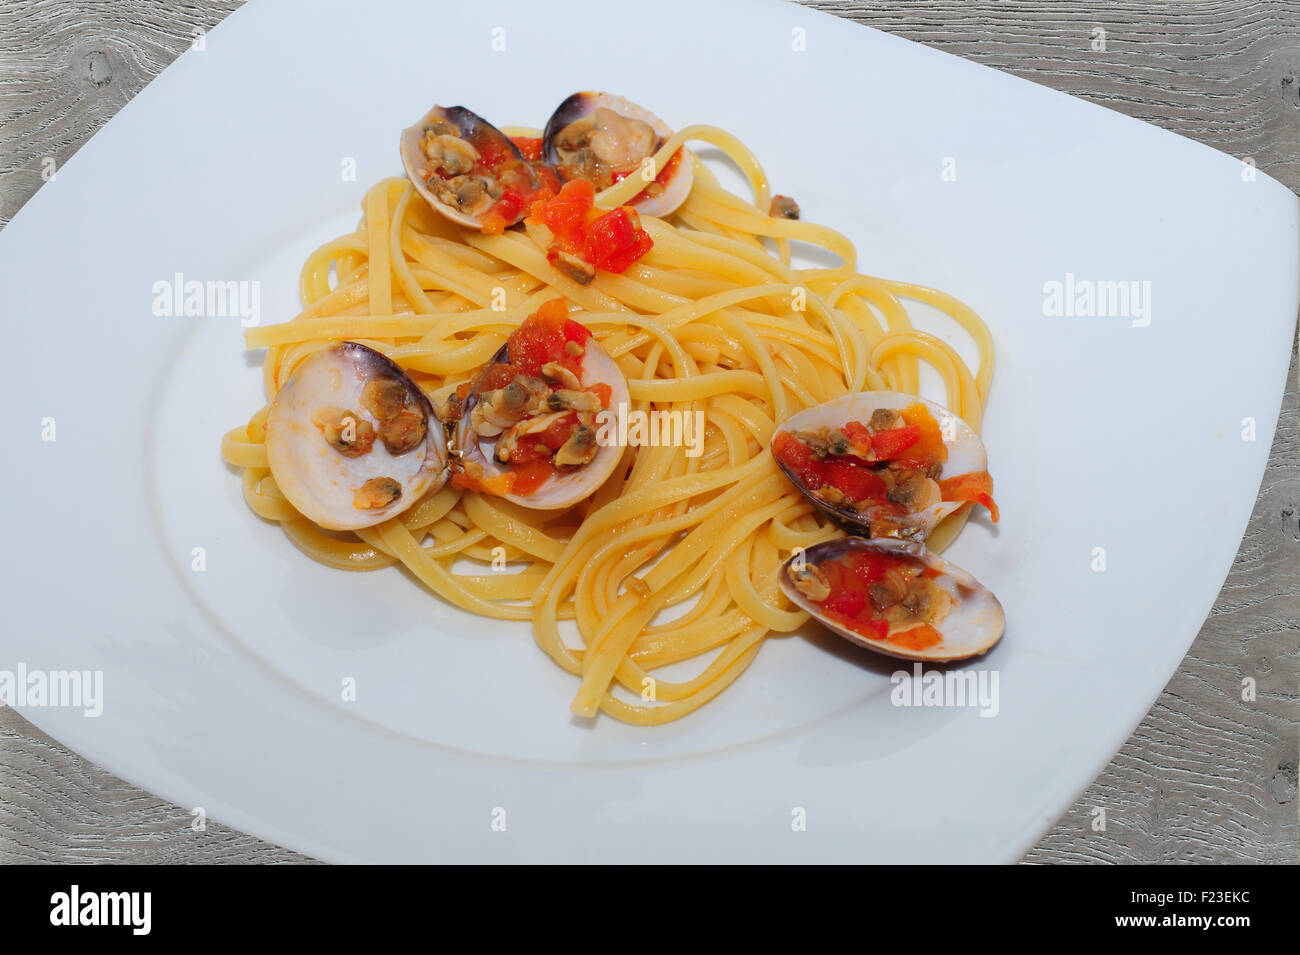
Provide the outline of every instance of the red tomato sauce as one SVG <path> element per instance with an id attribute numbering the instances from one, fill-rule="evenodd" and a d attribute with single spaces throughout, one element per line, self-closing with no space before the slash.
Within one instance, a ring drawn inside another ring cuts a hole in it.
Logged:
<path id="1" fill-rule="evenodd" d="M 568 306 L 562 298 L 547 301 L 512 333 L 507 343 L 507 361 L 491 364 L 479 383 L 479 392 L 483 393 L 505 387 L 520 376 L 542 377 L 542 368 L 549 363 L 561 364 L 581 380 L 586 345 L 592 334 L 586 327 L 568 317 Z M 489 493 L 529 495 L 558 472 L 551 457 L 568 440 L 579 423 L 577 412 L 572 412 L 557 420 L 543 431 L 527 435 L 511 452 L 508 470 L 498 476 L 478 479 L 460 470 L 453 474 L 451 482 L 454 487 Z M 603 407 L 608 408 L 613 392 L 608 384 L 598 383 L 586 389 L 597 395 Z M 570 353 L 569 342 L 583 347 L 583 351 L 576 355 Z M 464 384 L 462 398 L 468 395 L 471 386 Z"/>
<path id="2" fill-rule="evenodd" d="M 830 586 L 830 595 L 818 604 L 825 615 L 861 636 L 911 650 L 922 650 L 942 643 L 942 635 L 931 626 L 925 623 L 890 634 L 890 622 L 874 606 L 868 594 L 868 588 L 883 581 L 890 571 L 913 567 L 914 562 L 902 557 L 871 551 L 851 550 L 838 559 L 825 561 L 816 565 Z M 938 574 L 928 566 L 922 572 L 922 577 L 934 577 Z"/>
<path id="3" fill-rule="evenodd" d="M 886 516 L 902 516 L 909 512 L 907 508 L 888 499 L 889 486 L 881 473 L 888 468 L 891 478 L 902 480 L 914 472 L 926 472 L 948 459 L 940 427 L 926 406 L 918 402 L 900 411 L 902 426 L 874 432 L 863 422 L 850 422 L 842 429 L 851 445 L 844 455 L 819 455 L 813 447 L 788 432 L 779 432 L 772 443 L 773 454 L 804 487 L 815 493 L 831 487 L 860 510 L 873 506 Z M 992 478 L 981 470 L 938 481 L 941 499 L 945 501 L 972 501 L 988 508 L 994 521 L 998 521 L 998 510 L 992 496 Z"/>
<path id="4" fill-rule="evenodd" d="M 469 140 L 479 155 L 474 164 L 474 171 L 487 174 L 496 179 L 504 190 L 502 194 L 481 218 L 483 232 L 488 235 L 499 234 L 516 222 L 530 209 L 533 203 L 553 195 L 558 189 L 558 182 L 554 176 L 547 177 L 538 174 L 538 168 L 526 160 L 521 160 L 498 139 L 490 135 L 480 135 Z M 534 175 L 540 180 L 540 184 L 533 185 Z M 540 140 L 538 140 L 538 151 L 540 156 Z"/>

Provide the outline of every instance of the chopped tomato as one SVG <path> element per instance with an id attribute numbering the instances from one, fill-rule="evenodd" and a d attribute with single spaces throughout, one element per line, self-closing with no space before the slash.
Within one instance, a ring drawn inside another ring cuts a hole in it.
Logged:
<path id="1" fill-rule="evenodd" d="M 605 214 L 588 225 L 584 246 L 584 257 L 593 265 L 611 272 L 622 273 L 632 264 L 646 254 L 653 246 L 652 238 L 640 227 L 639 215 L 629 207 L 621 207 Z"/>
<path id="2" fill-rule="evenodd" d="M 653 240 L 640 226 L 639 216 L 628 206 L 606 212 L 594 206 L 595 186 L 589 179 L 573 179 L 566 183 L 554 197 L 532 203 L 530 221 L 547 226 L 556 239 L 551 247 L 581 258 L 597 268 L 612 272 L 621 273 L 653 248 Z"/>
<path id="3" fill-rule="evenodd" d="M 917 443 L 921 435 L 919 428 L 911 426 L 902 427 L 878 432 L 872 436 L 871 445 L 877 460 L 883 461 L 899 456 L 902 451 Z"/>
<path id="4" fill-rule="evenodd" d="M 524 197 L 513 191 L 506 191 L 484 215 L 482 221 L 482 230 L 484 234 L 492 235 L 501 233 L 508 226 L 518 220 L 525 207 L 526 201 Z"/>
<path id="5" fill-rule="evenodd" d="M 487 369 L 480 387 L 482 391 L 490 391 L 505 387 L 519 374 L 518 369 L 507 363 L 494 363 Z M 467 392 L 472 388 L 470 384 L 467 388 Z"/>
<path id="6" fill-rule="evenodd" d="M 482 493 L 501 495 L 511 493 L 515 479 L 513 473 L 505 473 L 479 479 L 472 477 L 463 471 L 457 471 L 452 474 L 450 482 L 452 487 Z"/>
<path id="7" fill-rule="evenodd" d="M 603 382 L 597 382 L 586 389 L 596 395 L 600 401 L 603 408 L 609 409 L 612 398 L 612 390 L 611 386 Z"/>
<path id="8" fill-rule="evenodd" d="M 867 464 L 851 457 L 819 459 L 808 446 L 787 432 L 779 432 L 773 440 L 773 455 L 790 470 L 802 485 L 813 491 L 829 486 L 837 489 L 853 502 L 868 501 L 877 505 L 887 505 L 887 487 L 883 479 Z"/>
<path id="9" fill-rule="evenodd" d="M 847 590 L 841 590 L 833 593 L 821 604 L 827 611 L 851 619 L 856 617 L 864 608 L 866 604 L 866 597 L 861 591 Z"/>
<path id="10" fill-rule="evenodd" d="M 878 502 L 885 498 L 887 491 L 886 483 L 871 468 L 843 459 L 827 461 L 827 482 L 839 490 L 850 500 L 856 502 L 867 500 Z"/>
<path id="11" fill-rule="evenodd" d="M 558 194 L 552 198 L 535 202 L 532 207 L 530 218 L 545 226 L 552 232 L 561 248 L 572 254 L 581 253 L 589 213 L 594 209 L 594 185 L 590 180 L 576 179 L 565 183 Z"/>
<path id="12" fill-rule="evenodd" d="M 843 561 L 848 570 L 864 587 L 881 581 L 889 570 L 904 562 L 888 555 L 871 551 L 850 551 L 845 557 Z"/>
<path id="13" fill-rule="evenodd" d="M 926 406 L 918 402 L 904 409 L 901 413 L 907 426 L 917 428 L 919 433 L 918 440 L 908 448 L 908 454 L 903 456 L 908 467 L 922 471 L 935 463 L 941 463 L 947 460 L 948 454 L 940 426 Z"/>
<path id="14" fill-rule="evenodd" d="M 774 457 L 790 470 L 799 483 L 810 490 L 817 490 L 824 485 L 824 469 L 809 447 L 789 433 L 781 430 L 775 437 L 772 446 Z"/>
<path id="15" fill-rule="evenodd" d="M 889 636 L 889 621 L 879 615 L 866 595 L 870 587 L 884 579 L 892 569 L 909 565 L 909 561 L 895 555 L 872 551 L 853 550 L 838 559 L 822 562 L 818 566 L 830 589 L 830 595 L 820 605 L 827 615 L 868 639 L 881 640 L 909 649 L 923 649 L 941 642 L 940 634 L 929 625 L 923 625 Z"/>
<path id="16" fill-rule="evenodd" d="M 548 300 L 511 335 L 507 345 L 508 361 L 518 374 L 539 376 L 544 365 L 550 362 L 568 363 L 573 357 L 566 354 L 565 343 L 571 340 L 581 342 L 590 335 L 584 327 L 568 318 L 568 307 L 562 298 Z"/>
<path id="17" fill-rule="evenodd" d="M 872 435 L 867 426 L 859 422 L 850 422 L 842 429 L 849 438 L 854 451 L 858 456 L 866 458 L 868 451 L 872 449 Z"/>
<path id="18" fill-rule="evenodd" d="M 883 619 L 870 618 L 854 620 L 853 630 L 870 639 L 885 640 L 888 634 L 889 625 L 887 621 Z"/>
<path id="19" fill-rule="evenodd" d="M 887 637 L 886 642 L 904 649 L 920 651 L 935 646 L 942 642 L 942 635 L 930 625 L 922 624 L 916 627 L 901 631 Z"/>
<path id="20" fill-rule="evenodd" d="M 541 160 L 543 140 L 539 137 L 529 137 L 518 136 L 510 138 L 526 159 L 533 163 Z"/>
<path id="21" fill-rule="evenodd" d="M 584 344 L 590 338 L 592 334 L 586 327 L 575 321 L 571 320 L 566 320 L 564 327 L 564 335 L 566 342 L 571 341 L 580 345 Z"/>
<path id="22" fill-rule="evenodd" d="M 526 435 L 511 452 L 510 459 L 512 465 L 520 465 L 539 459 L 549 460 L 552 454 L 568 440 L 578 423 L 576 413 L 570 413 L 554 422 L 543 431 Z"/>
<path id="23" fill-rule="evenodd" d="M 493 135 L 481 135 L 474 137 L 473 144 L 478 153 L 478 162 L 490 170 L 495 170 L 509 154 L 508 149 Z"/>
<path id="24" fill-rule="evenodd" d="M 508 492 L 524 496 L 530 495 L 540 487 L 556 470 L 549 459 L 539 457 L 520 464 L 514 464 L 507 476 L 511 479 Z"/>
<path id="25" fill-rule="evenodd" d="M 946 501 L 972 501 L 987 507 L 994 522 L 999 521 L 999 512 L 992 496 L 992 478 L 986 471 L 967 473 L 939 481 L 942 499 Z"/>
<path id="26" fill-rule="evenodd" d="M 542 184 L 542 192 L 538 194 L 543 198 L 551 198 L 560 192 L 562 184 L 555 170 L 549 165 L 540 161 L 533 164 L 533 168 Z"/>

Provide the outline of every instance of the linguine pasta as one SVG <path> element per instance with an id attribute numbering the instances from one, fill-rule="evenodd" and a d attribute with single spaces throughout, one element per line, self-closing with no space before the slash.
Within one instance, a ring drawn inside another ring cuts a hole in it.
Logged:
<path id="1" fill-rule="evenodd" d="M 267 407 L 223 437 L 223 456 L 242 471 L 244 497 L 257 516 L 275 522 L 307 556 L 332 567 L 365 572 L 400 563 L 437 596 L 475 615 L 530 623 L 539 647 L 577 679 L 571 710 L 588 718 L 600 710 L 629 723 L 649 726 L 677 719 L 707 703 L 741 675 L 769 636 L 791 633 L 807 620 L 777 589 L 777 570 L 791 551 L 842 535 L 778 470 L 768 446 L 776 425 L 800 409 L 858 390 L 918 391 L 918 364 L 932 365 L 944 383 L 947 407 L 978 431 L 991 379 L 994 352 L 988 329 L 971 309 L 940 291 L 858 273 L 852 243 L 826 226 L 769 216 L 770 188 L 760 163 L 742 143 L 720 128 L 696 125 L 677 131 L 654 155 L 656 174 L 684 142 L 706 142 L 725 153 L 747 177 L 753 198 L 726 191 L 698 158 L 688 201 L 667 219 L 641 218 L 654 248 L 623 274 L 603 273 L 584 286 L 553 269 L 545 257 L 550 234 L 536 224 L 490 236 L 454 225 L 430 209 L 404 177 L 381 180 L 365 194 L 360 228 L 320 246 L 300 273 L 303 311 L 291 322 L 247 331 L 247 347 L 265 350 L 265 388 L 272 399 L 302 359 L 331 342 L 353 340 L 387 355 L 430 395 L 436 407 L 494 356 L 523 319 L 559 295 L 620 366 L 628 380 L 634 412 L 699 413 L 706 424 L 702 447 L 628 446 L 617 471 L 591 498 L 565 511 L 536 511 L 448 484 L 384 523 L 350 533 L 326 532 L 298 513 L 275 486 L 265 450 Z M 980 355 L 974 372 L 947 343 L 912 326 L 905 302 L 922 301 L 947 313 L 973 337 Z M 794 268 L 791 242 L 819 245 L 843 260 L 837 268 Z M 644 183 L 633 175 L 596 196 L 606 209 L 630 201 Z M 927 544 L 935 552 L 949 544 L 965 521 L 968 505 L 940 525 Z M 655 677 L 661 667 L 696 660 L 697 674 L 679 682 Z M 577 645 L 561 634 L 567 620 L 577 627 Z"/>

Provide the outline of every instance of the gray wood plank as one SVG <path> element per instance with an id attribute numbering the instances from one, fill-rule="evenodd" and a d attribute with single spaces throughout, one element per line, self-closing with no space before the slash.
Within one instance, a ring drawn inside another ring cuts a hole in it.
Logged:
<path id="1" fill-rule="evenodd" d="M 1025 862 L 1297 862 L 1297 684 L 1300 677 L 1300 425 L 1294 348 L 1283 413 L 1250 524 L 1227 582 L 1185 661 L 1128 743 L 1050 832 L 1025 856 Z M 1300 190 L 1300 1 L 1197 0 L 1152 3 L 1033 0 L 945 0 L 927 4 L 816 0 L 814 6 L 1106 105 L 1254 162 L 1293 189 Z M 238 5 L 234 0 L 167 3 L 133 0 L 88 5 L 59 0 L 12 0 L 0 8 L 0 224 L 7 222 L 41 185 L 41 160 L 50 155 L 60 164 L 191 42 L 194 29 L 208 30 Z M 296 862 L 306 858 L 210 821 L 205 833 L 192 832 L 189 813 L 135 788 L 70 752 L 8 709 L 0 709 L 0 862 Z M 1245 676 L 1257 680 L 1258 699 L 1245 703 L 1239 689 Z M 1106 831 L 1091 830 L 1096 806 L 1106 809 Z M 1091 49 L 1095 28 L 1106 30 L 1106 50 Z"/>

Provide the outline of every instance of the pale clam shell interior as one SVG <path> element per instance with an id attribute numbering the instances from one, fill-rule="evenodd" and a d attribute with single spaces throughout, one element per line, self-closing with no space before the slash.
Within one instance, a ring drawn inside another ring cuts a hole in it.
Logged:
<path id="1" fill-rule="evenodd" d="M 322 527 L 333 530 L 352 530 L 377 524 L 407 509 L 428 491 L 443 486 L 449 473 L 445 432 L 423 392 L 388 358 L 365 346 L 348 341 L 322 349 L 302 361 L 273 400 L 267 419 L 266 449 L 271 470 L 279 489 L 299 512 Z M 375 377 L 393 377 L 408 386 L 426 420 L 427 434 L 423 444 L 401 455 L 393 456 L 378 439 L 369 453 L 356 457 L 345 457 L 329 445 L 313 418 L 319 410 L 331 407 L 353 412 L 377 427 L 379 423 L 361 405 L 361 389 Z M 371 478 L 392 477 L 401 485 L 402 495 L 386 508 L 358 509 L 353 502 L 355 491 Z"/>

